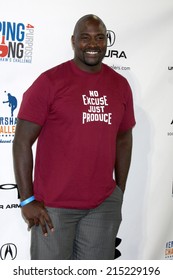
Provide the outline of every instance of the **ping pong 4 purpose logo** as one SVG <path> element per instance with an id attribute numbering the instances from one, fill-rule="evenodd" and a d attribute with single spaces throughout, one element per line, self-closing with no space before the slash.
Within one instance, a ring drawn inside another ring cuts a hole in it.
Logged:
<path id="1" fill-rule="evenodd" d="M 11 22 L 2 21 L 1 23 L 0 21 L 0 62 L 6 62 L 31 63 L 32 61 L 33 52 L 34 30 L 34 26 L 30 24 Z"/>

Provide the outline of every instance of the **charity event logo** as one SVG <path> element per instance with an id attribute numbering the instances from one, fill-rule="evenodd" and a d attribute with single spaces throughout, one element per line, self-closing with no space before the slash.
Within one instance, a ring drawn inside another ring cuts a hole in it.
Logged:
<path id="1" fill-rule="evenodd" d="M 0 144 L 3 143 L 12 143 L 13 137 L 14 137 L 17 120 L 17 117 L 15 117 L 18 104 L 17 99 L 12 93 L 8 93 L 5 91 L 4 90 L 4 94 L 1 95 L 1 102 L 0 106 L 1 106 L 0 125 Z"/>
<path id="2" fill-rule="evenodd" d="M 17 100 L 15 96 L 12 96 L 9 92 L 7 95 L 8 97 L 6 101 L 3 101 L 3 105 L 4 103 L 8 103 L 8 105 L 10 108 L 11 113 L 11 117 L 13 117 L 13 113 L 14 111 L 17 107 Z"/>
<path id="3" fill-rule="evenodd" d="M 34 30 L 34 26 L 30 24 L 19 23 L 15 22 L 9 22 L 4 21 L 0 22 L 0 62 L 4 62 L 23 63 L 31 63 L 32 61 L 33 52 Z"/>
<path id="4" fill-rule="evenodd" d="M 99 92 L 97 91 L 89 90 L 89 91 L 88 95 L 84 94 L 82 96 L 83 104 L 86 108 L 86 110 L 82 115 L 82 124 L 85 124 L 89 122 L 104 122 L 108 124 L 108 125 L 112 124 L 112 113 L 105 113 L 105 109 L 108 105 L 107 95 L 101 96 L 99 96 Z"/>

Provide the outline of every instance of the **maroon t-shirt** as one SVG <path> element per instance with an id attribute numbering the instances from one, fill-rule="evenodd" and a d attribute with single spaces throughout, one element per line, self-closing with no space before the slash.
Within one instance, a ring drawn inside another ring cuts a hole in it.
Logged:
<path id="1" fill-rule="evenodd" d="M 114 166 L 116 154 L 116 136 L 119 131 L 125 131 L 133 127 L 135 123 L 131 89 L 126 79 L 103 63 L 100 73 L 90 73 L 80 70 L 72 60 L 55 67 L 41 74 L 32 85 L 24 94 L 22 103 L 19 111 L 18 118 L 32 122 L 42 126 L 42 129 L 38 139 L 36 155 L 34 178 L 34 194 L 37 200 L 44 201 L 45 205 L 51 207 L 85 209 L 94 208 L 104 201 L 113 191 L 116 185 L 113 175 Z"/>

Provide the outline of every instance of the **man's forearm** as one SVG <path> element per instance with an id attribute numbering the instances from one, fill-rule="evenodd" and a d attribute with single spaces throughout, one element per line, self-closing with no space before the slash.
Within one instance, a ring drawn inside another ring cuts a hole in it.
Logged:
<path id="1" fill-rule="evenodd" d="M 33 160 L 32 149 L 26 146 L 22 145 L 18 143 L 14 139 L 13 148 L 13 154 L 14 170 L 16 181 L 18 188 L 21 200 L 24 200 L 29 197 L 33 195 L 33 189 L 32 176 L 33 164 Z"/>
<path id="2" fill-rule="evenodd" d="M 33 195 L 33 184 L 32 180 L 33 166 L 33 159 L 32 146 L 35 141 L 38 137 L 39 134 L 41 130 L 41 126 L 38 125 L 30 122 L 18 119 L 13 146 L 13 153 L 14 171 L 19 191 L 20 197 L 21 195 L 21 200 L 24 200 L 29 197 Z"/>

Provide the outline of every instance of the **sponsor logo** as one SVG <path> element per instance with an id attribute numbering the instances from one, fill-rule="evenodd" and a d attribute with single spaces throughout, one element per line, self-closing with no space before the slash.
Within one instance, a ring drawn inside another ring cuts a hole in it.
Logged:
<path id="1" fill-rule="evenodd" d="M 111 30 L 107 30 L 107 47 L 110 47 L 114 45 L 116 38 L 116 37 L 115 33 Z"/>
<path id="2" fill-rule="evenodd" d="M 11 210 L 21 208 L 20 204 L 8 204 L 6 205 L 0 204 L 0 210 L 6 210 L 4 209 L 9 210 L 7 209 Z"/>
<path id="3" fill-rule="evenodd" d="M 165 254 L 165 259 L 173 259 L 173 241 L 170 241 L 166 243 Z"/>
<path id="4" fill-rule="evenodd" d="M 0 186 L 0 190 L 9 191 L 14 190 L 12 189 L 16 189 L 17 193 L 17 197 L 19 200 L 20 197 L 18 189 L 17 184 L 1 184 Z"/>
<path id="5" fill-rule="evenodd" d="M 125 50 L 118 49 L 116 46 L 117 37 L 114 31 L 110 30 L 107 30 L 107 50 L 104 58 L 115 59 L 119 61 L 126 61 L 127 59 L 127 55 L 125 51 Z M 125 66 L 113 64 L 114 65 L 110 65 L 111 68 L 116 71 L 126 70 L 130 70 L 130 68 L 129 66 Z"/>
<path id="6" fill-rule="evenodd" d="M 16 258 L 17 254 L 17 248 L 15 244 L 11 243 L 6 243 L 8 244 L 4 244 L 0 249 L 0 258 L 3 260 L 14 260 Z"/>
<path id="7" fill-rule="evenodd" d="M 19 22 L 19 23 L 15 22 L 1 21 L 0 24 L 0 62 L 4 62 L 23 63 L 31 63 L 32 61 L 33 52 L 34 30 L 34 26 L 30 24 L 27 24 Z"/>
<path id="8" fill-rule="evenodd" d="M 170 131 L 168 132 L 167 133 L 168 136 L 173 136 L 173 131 Z M 173 118 L 170 122 L 170 125 L 173 125 Z"/>
<path id="9" fill-rule="evenodd" d="M 1 184 L 0 187 L 0 191 L 11 191 L 16 189 L 17 199 L 21 198 L 20 197 L 19 192 L 17 186 L 17 184 Z M 0 210 L 8 209 L 12 210 L 10 209 L 17 209 L 21 207 L 20 204 L 21 203 L 11 203 L 13 204 L 9 204 L 3 205 L 5 204 L 0 204 Z"/>
<path id="10" fill-rule="evenodd" d="M 116 259 L 120 257 L 121 255 L 121 253 L 119 249 L 116 248 L 120 245 L 120 244 L 122 240 L 121 238 L 116 237 L 115 244 L 115 250 L 114 259 Z"/>
<path id="11" fill-rule="evenodd" d="M 3 96 L 1 96 L 1 100 L 0 104 L 1 108 L 2 108 L 1 113 L 3 112 L 3 115 L 0 116 L 0 144 L 3 143 L 12 143 L 14 137 L 17 120 L 17 116 L 16 118 L 15 115 L 18 103 L 16 97 L 11 93 L 7 93 L 5 90 Z"/>
<path id="12" fill-rule="evenodd" d="M 114 48 L 115 43 L 116 39 L 116 37 L 115 32 L 111 30 L 107 30 L 107 51 L 105 55 L 105 57 L 110 58 L 115 58 L 113 57 L 120 59 L 120 58 L 124 58 L 127 59 L 127 56 L 124 50 L 118 50 Z M 113 48 L 113 49 L 111 48 L 112 46 Z"/>

